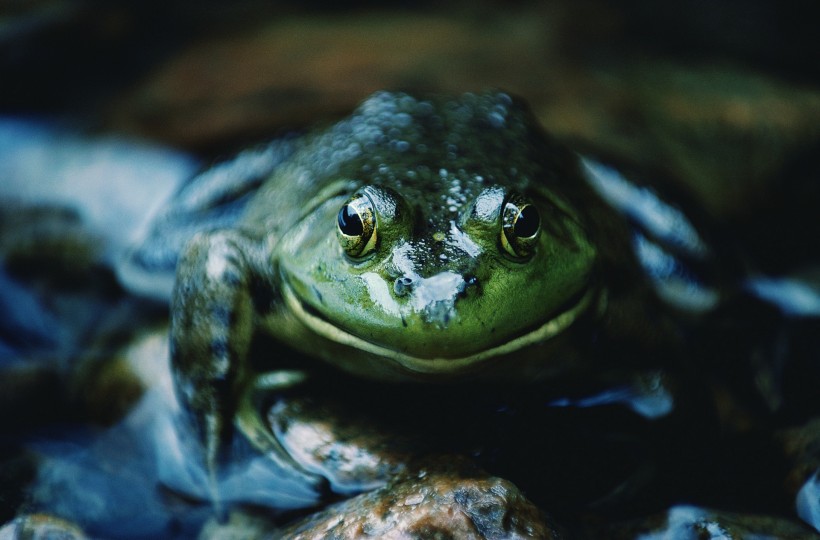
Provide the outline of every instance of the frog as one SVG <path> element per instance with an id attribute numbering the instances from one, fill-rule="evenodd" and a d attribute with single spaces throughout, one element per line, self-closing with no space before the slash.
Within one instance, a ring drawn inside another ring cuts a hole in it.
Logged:
<path id="1" fill-rule="evenodd" d="M 213 213 L 207 221 L 218 226 L 202 227 L 180 248 L 171 293 L 170 359 L 177 395 L 197 429 L 212 477 L 229 455 L 236 432 L 286 468 L 297 469 L 250 399 L 258 388 L 294 383 L 300 374 L 280 370 L 288 350 L 319 359 L 344 372 L 372 381 L 429 384 L 457 381 L 539 381 L 567 370 L 576 361 L 565 338 L 584 320 L 601 316 L 608 295 L 599 278 L 599 248 L 589 227 L 579 157 L 546 134 L 524 101 L 501 91 L 434 96 L 382 91 L 366 99 L 350 116 L 330 125 L 249 153 L 203 174 L 197 183 L 207 186 L 217 175 L 228 188 L 212 189 L 212 199 L 232 208 L 230 220 Z M 286 347 L 250 361 L 255 338 L 268 335 Z"/>

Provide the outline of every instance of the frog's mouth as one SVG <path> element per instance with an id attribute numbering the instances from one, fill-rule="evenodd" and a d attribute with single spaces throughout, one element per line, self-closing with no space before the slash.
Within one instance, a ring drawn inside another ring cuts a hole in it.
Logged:
<path id="1" fill-rule="evenodd" d="M 589 287 L 565 308 L 544 324 L 524 334 L 513 338 L 501 344 L 461 357 L 418 357 L 371 342 L 349 332 L 328 320 L 313 308 L 300 300 L 286 280 L 283 284 L 283 294 L 285 302 L 299 321 L 315 333 L 339 344 L 354 348 L 370 354 L 392 360 L 410 371 L 424 374 L 453 373 L 467 370 L 488 359 L 509 354 L 528 346 L 549 340 L 560 334 L 569 327 L 591 307 L 597 305 L 600 309 L 605 302 L 605 294 L 594 287 Z"/>

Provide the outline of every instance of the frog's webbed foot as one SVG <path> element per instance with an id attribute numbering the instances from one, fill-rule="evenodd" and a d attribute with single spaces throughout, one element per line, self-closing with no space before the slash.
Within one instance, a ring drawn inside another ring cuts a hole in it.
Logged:
<path id="1" fill-rule="evenodd" d="M 272 392 L 287 389 L 302 382 L 307 378 L 305 372 L 299 371 L 280 370 L 263 374 L 256 378 L 250 386 L 241 394 L 235 419 L 236 428 L 253 447 L 273 463 L 276 468 L 298 477 L 299 481 L 316 492 L 324 492 L 328 487 L 328 482 L 323 476 L 309 472 L 290 455 L 273 433 L 268 423 L 264 421 L 260 413 L 262 409 L 261 399 Z"/>

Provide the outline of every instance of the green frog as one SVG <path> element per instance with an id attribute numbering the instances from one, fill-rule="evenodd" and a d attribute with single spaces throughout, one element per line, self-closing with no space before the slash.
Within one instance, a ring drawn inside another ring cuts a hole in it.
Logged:
<path id="1" fill-rule="evenodd" d="M 282 351 L 266 352 L 249 361 L 255 336 L 269 334 L 289 348 L 320 359 L 355 375 L 382 381 L 539 381 L 566 370 L 574 357 L 564 351 L 564 336 L 584 318 L 597 316 L 607 299 L 596 276 L 599 252 L 587 229 L 579 158 L 546 136 L 524 104 L 501 91 L 448 97 L 416 97 L 402 93 L 379 92 L 362 103 L 352 115 L 327 128 L 250 153 L 198 182 L 206 186 L 218 175 L 230 194 L 233 217 L 194 235 L 179 257 L 171 301 L 171 361 L 177 392 L 184 408 L 191 412 L 205 448 L 209 469 L 216 470 L 236 428 L 258 449 L 293 466 L 248 398 L 255 387 L 284 379 L 264 375 L 264 371 L 283 366 Z M 214 189 L 210 198 L 225 201 L 224 192 Z"/>

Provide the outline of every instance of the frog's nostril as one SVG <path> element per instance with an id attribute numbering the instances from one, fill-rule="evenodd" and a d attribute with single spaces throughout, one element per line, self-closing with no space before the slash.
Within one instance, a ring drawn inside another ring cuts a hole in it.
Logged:
<path id="1" fill-rule="evenodd" d="M 458 294 L 462 296 L 467 294 L 468 291 L 472 288 L 479 289 L 480 287 L 479 281 L 477 277 L 473 275 L 464 275 L 463 277 L 464 281 L 460 285 L 458 289 Z"/>
<path id="2" fill-rule="evenodd" d="M 413 290 L 414 280 L 411 278 L 406 276 L 404 277 L 400 277 L 395 280 L 393 288 L 394 292 L 397 296 L 403 296 L 407 294 Z"/>

